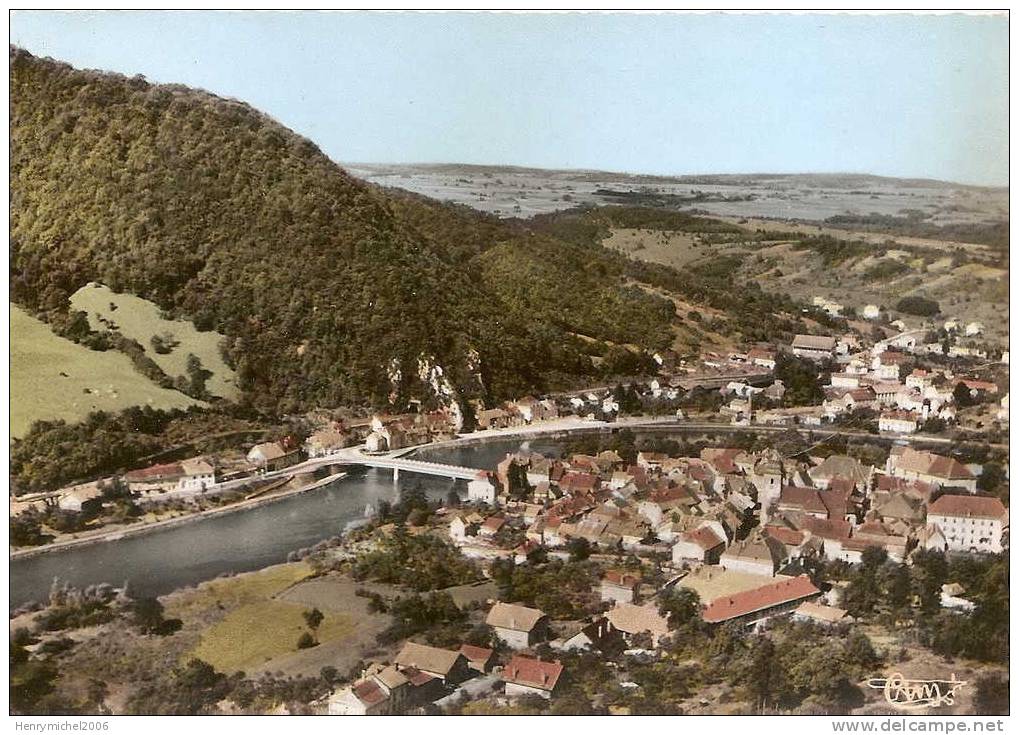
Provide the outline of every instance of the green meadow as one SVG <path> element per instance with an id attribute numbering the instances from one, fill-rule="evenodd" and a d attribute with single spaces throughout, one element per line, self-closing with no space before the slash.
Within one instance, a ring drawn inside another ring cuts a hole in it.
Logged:
<path id="1" fill-rule="evenodd" d="M 176 391 L 161 388 L 139 373 L 126 355 L 114 350 L 102 352 L 94 351 L 54 334 L 49 327 L 12 304 L 10 308 L 10 392 L 11 437 L 23 436 L 34 421 L 62 419 L 72 422 L 84 419 L 91 411 L 117 411 L 135 405 L 148 405 L 159 409 L 181 408 L 202 403 Z"/>
<path id="2" fill-rule="evenodd" d="M 235 399 L 238 395 L 236 375 L 224 362 L 219 349 L 223 336 L 215 331 L 199 332 L 190 321 L 169 320 L 162 317 L 159 307 L 148 300 L 129 294 L 119 294 L 100 284 L 91 283 L 72 294 L 70 301 L 73 309 L 86 312 L 93 330 L 110 329 L 111 322 L 123 336 L 136 340 L 145 348 L 147 355 L 170 377 L 187 376 L 186 362 L 189 354 L 197 355 L 204 368 L 212 373 L 207 383 L 207 388 L 211 394 L 228 399 Z M 159 354 L 151 344 L 154 336 L 164 339 L 171 348 L 169 353 Z"/>

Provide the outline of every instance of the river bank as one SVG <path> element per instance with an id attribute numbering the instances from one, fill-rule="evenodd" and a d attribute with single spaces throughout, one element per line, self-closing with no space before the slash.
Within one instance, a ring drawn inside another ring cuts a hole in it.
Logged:
<path id="1" fill-rule="evenodd" d="M 42 546 L 15 550 L 10 552 L 10 560 L 23 559 L 59 551 L 79 546 L 116 541 L 218 516 L 255 508 L 285 500 L 293 496 L 314 490 L 346 478 L 349 473 L 338 473 L 304 486 L 296 487 L 273 494 L 265 494 L 274 492 L 273 488 L 265 488 L 258 492 L 256 496 L 225 506 L 205 510 L 157 521 L 99 531 L 87 536 L 66 539 Z M 288 476 L 279 483 L 280 487 L 294 478 Z"/>

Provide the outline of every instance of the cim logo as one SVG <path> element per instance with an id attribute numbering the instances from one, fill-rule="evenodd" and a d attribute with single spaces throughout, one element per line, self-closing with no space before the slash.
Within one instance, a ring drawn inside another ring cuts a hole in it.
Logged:
<path id="1" fill-rule="evenodd" d="M 885 678 L 874 678 L 867 680 L 866 685 L 872 688 L 883 690 L 886 701 L 894 707 L 904 710 L 916 710 L 954 705 L 956 693 L 968 682 L 958 680 L 953 672 L 949 680 L 914 680 L 906 679 L 899 673 L 894 673 Z"/>

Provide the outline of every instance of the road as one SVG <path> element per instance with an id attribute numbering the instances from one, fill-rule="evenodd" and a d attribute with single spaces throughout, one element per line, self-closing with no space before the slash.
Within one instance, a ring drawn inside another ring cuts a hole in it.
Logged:
<path id="1" fill-rule="evenodd" d="M 881 435 L 868 432 L 823 427 L 769 426 L 760 425 L 740 426 L 703 421 L 677 419 L 673 417 L 626 417 L 614 422 L 608 422 L 575 418 L 561 419 L 519 427 L 486 430 L 461 435 L 454 439 L 411 447 L 378 454 L 365 454 L 362 447 L 348 447 L 331 456 L 313 459 L 274 473 L 268 473 L 265 477 L 307 472 L 329 465 L 350 464 L 362 464 L 372 466 L 392 466 L 397 463 L 377 460 L 395 460 L 420 449 L 432 447 L 447 447 L 498 438 L 522 438 L 566 434 L 601 433 L 623 429 L 670 433 L 701 432 L 719 434 L 781 434 L 794 431 L 812 440 L 829 439 L 838 436 L 861 440 L 939 446 L 953 446 L 966 443 L 984 444 L 979 440 L 969 441 L 952 438 L 917 434 L 907 435 Z M 1009 445 L 993 443 L 990 447 L 1007 449 Z M 412 460 L 400 470 L 413 471 Z"/>

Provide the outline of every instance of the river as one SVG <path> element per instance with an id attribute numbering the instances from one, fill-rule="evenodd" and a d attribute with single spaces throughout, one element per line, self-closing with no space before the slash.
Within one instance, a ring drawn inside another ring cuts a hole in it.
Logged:
<path id="1" fill-rule="evenodd" d="M 399 486 L 419 482 L 433 499 L 444 499 L 453 483 L 449 480 L 402 472 L 397 486 L 388 470 L 371 469 L 311 491 L 258 507 L 221 515 L 118 540 L 85 545 L 10 561 L 10 609 L 31 601 L 45 601 L 54 577 L 78 587 L 105 582 L 119 586 L 128 580 L 135 595 L 156 596 L 228 573 L 250 571 L 285 561 L 288 553 L 342 533 L 350 524 L 364 519 L 366 506 L 398 498 Z M 490 470 L 508 453 L 526 444 L 532 451 L 557 454 L 561 447 L 550 440 L 536 439 L 524 441 L 517 439 L 421 450 L 413 456 L 423 459 Z"/>

